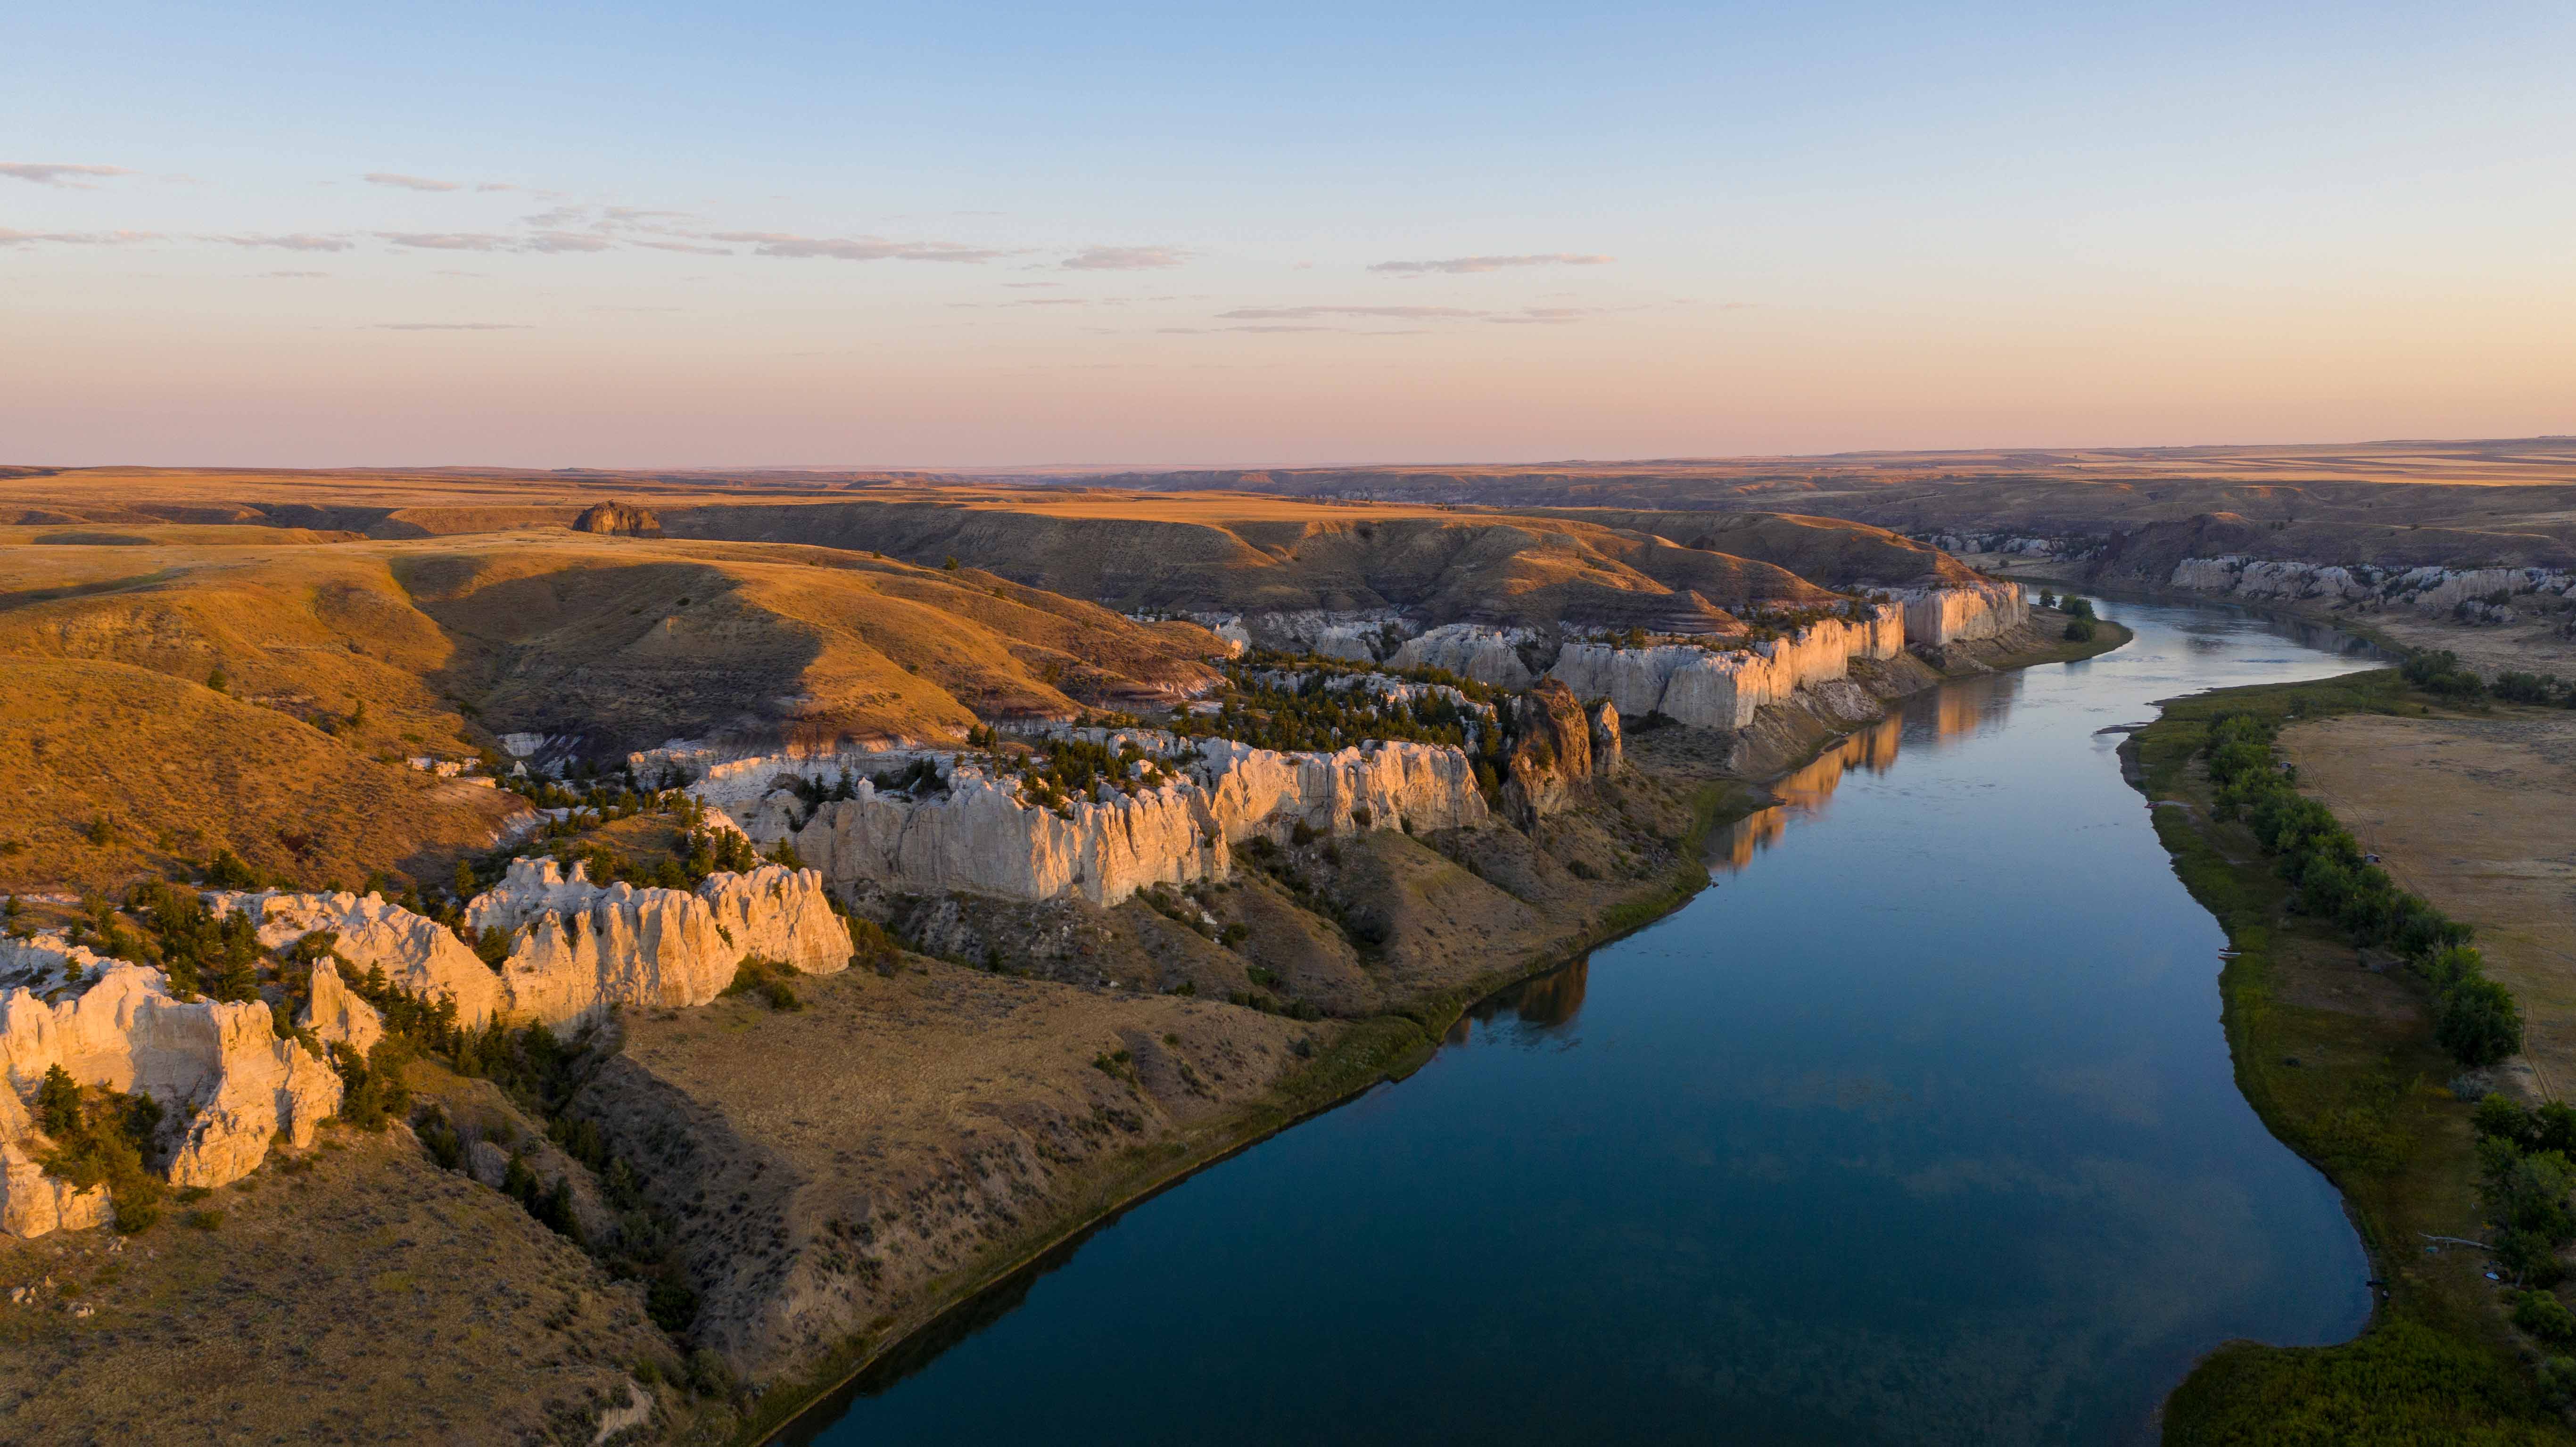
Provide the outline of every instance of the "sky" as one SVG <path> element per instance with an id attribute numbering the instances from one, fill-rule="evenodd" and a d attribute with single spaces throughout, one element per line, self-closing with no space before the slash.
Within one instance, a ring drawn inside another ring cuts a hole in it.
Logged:
<path id="1" fill-rule="evenodd" d="M 1987 446 L 2114 446 L 2576 433 L 2576 6 L 2543 4 L 1785 5 L 826 6 L 136 5 L 95 0 L 18 12 L 0 54 L 0 462 L 58 464 L 701 466 L 1286 465 L 1527 461 Z"/>

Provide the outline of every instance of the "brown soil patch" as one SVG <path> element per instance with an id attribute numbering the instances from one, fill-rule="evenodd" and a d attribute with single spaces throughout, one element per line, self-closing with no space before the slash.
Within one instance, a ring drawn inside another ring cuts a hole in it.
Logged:
<path id="1" fill-rule="evenodd" d="M 2576 909 L 2576 811 L 2576 713 L 2500 708 L 2490 715 L 2423 717 L 2350 716 L 2294 726 L 2282 733 L 2283 752 L 2299 767 L 2302 786 L 2329 806 L 2402 885 L 2475 927 L 2491 973 L 2514 990 L 2528 1016 L 2527 1053 L 2543 1093 L 2561 1099 L 2576 1091 Z"/>

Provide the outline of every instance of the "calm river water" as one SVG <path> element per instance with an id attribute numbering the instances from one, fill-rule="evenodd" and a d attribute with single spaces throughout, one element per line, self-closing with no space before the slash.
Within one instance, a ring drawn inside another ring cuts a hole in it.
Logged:
<path id="1" fill-rule="evenodd" d="M 2152 1412 L 2200 1352 L 2235 1336 L 2291 1345 L 2344 1340 L 2367 1318 L 2366 1260 L 2329 1184 L 2268 1135 L 2233 1085 L 2215 985 L 2223 934 L 2176 880 L 2102 727 L 2152 718 L 2154 699 L 2213 687 L 2324 676 L 2361 667 L 2259 620 L 2204 610 L 2107 604 L 2138 640 L 2102 658 L 1947 685 L 1788 780 L 1785 803 L 1716 841 L 1717 884 L 1669 919 L 1481 1008 L 1419 1074 L 1281 1135 L 1135 1208 L 981 1310 L 979 1324 L 848 1389 L 788 1439 L 819 1444 L 1638 1442 L 1993 1444 L 2150 1441 Z"/>

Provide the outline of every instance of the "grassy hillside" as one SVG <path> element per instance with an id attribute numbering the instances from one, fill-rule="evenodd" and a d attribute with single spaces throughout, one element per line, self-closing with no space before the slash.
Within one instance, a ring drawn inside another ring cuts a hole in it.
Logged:
<path id="1" fill-rule="evenodd" d="M 0 783 L 21 805 L 0 829 L 0 888 L 102 888 L 225 848 L 290 879 L 355 885 L 374 870 L 441 879 L 459 851 L 483 847 L 512 803 L 488 790 L 431 780 L 404 765 L 411 756 L 475 757 L 509 731 L 580 735 L 594 757 L 690 736 L 769 746 L 850 739 L 957 738 L 980 717 L 1055 716 L 1172 697 L 1210 681 L 1218 640 L 1193 624 L 1147 624 L 968 569 L 927 568 L 813 548 L 596 537 L 562 531 L 387 541 L 222 525 L 120 526 L 115 540 L 49 541 L 60 529 L 0 529 L 0 661 L 14 686 L 0 693 Z"/>
<path id="2" fill-rule="evenodd" d="M 660 513 L 665 532 L 678 536 L 796 540 L 875 550 L 926 564 L 954 555 L 1029 584 L 1126 608 L 1260 610 L 1405 608 L 1432 618 L 1539 624 L 1566 618 L 1625 625 L 1725 628 L 1730 612 L 1828 601 L 1827 591 L 1779 566 L 1568 519 L 1306 505 L 1262 500 L 1073 496 L 811 504 L 715 505 Z"/>

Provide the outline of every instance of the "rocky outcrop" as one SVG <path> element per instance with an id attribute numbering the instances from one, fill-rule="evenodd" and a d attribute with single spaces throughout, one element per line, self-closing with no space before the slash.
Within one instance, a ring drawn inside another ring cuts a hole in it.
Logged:
<path id="1" fill-rule="evenodd" d="M 112 1205 L 107 1189 L 102 1184 L 80 1190 L 70 1182 L 48 1174 L 18 1141 L 0 1141 L 0 1233 L 24 1239 L 45 1235 L 58 1230 L 79 1230 L 106 1224 L 111 1219 Z"/>
<path id="2" fill-rule="evenodd" d="M 307 1004 L 296 1023 L 326 1044 L 344 1045 L 363 1056 L 384 1038 L 385 1030 L 379 1012 L 345 985 L 336 962 L 326 958 L 312 963 Z"/>
<path id="3" fill-rule="evenodd" d="M 1232 620 L 1236 629 L 1254 646 L 1290 653 L 1305 653 L 1363 663 L 1376 663 L 1414 628 L 1401 613 L 1391 609 L 1340 611 L 1312 609 L 1248 614 Z M 1214 627 L 1220 638 L 1231 636 L 1222 622 Z"/>
<path id="4" fill-rule="evenodd" d="M 1504 811 L 1518 827 L 1531 828 L 1542 818 L 1577 806 L 1594 778 L 1591 723 L 1581 702 L 1563 682 L 1551 679 L 1515 700 L 1521 717 L 1502 792 Z"/>
<path id="5" fill-rule="evenodd" d="M 1989 639 L 2028 622 L 2028 597 L 2019 583 L 1982 579 L 1973 582 L 1932 588 L 1898 590 L 1893 594 L 1903 606 L 1904 642 L 1939 648 L 1955 642 Z"/>
<path id="6" fill-rule="evenodd" d="M 1619 714 L 1614 702 L 1604 699 L 1590 710 L 1588 725 L 1593 771 L 1597 777 L 1606 777 L 1617 773 L 1625 767 L 1623 737 Z"/>
<path id="7" fill-rule="evenodd" d="M 1152 731 L 1112 734 L 1091 730 L 1084 737 L 1116 747 L 1128 742 L 1174 761 L 1181 776 L 1124 790 L 1101 785 L 1092 796 L 1049 809 L 1026 798 L 1017 780 L 992 778 L 971 756 L 947 756 L 940 786 L 912 793 L 879 789 L 866 777 L 853 778 L 851 798 L 810 805 L 784 788 L 749 806 L 731 805 L 751 838 L 765 845 L 787 840 L 833 883 L 866 882 L 905 893 L 972 892 L 1026 900 L 1076 896 L 1114 905 L 1144 887 L 1228 878 L 1232 847 L 1256 835 L 1285 840 L 1299 824 L 1323 834 L 1373 828 L 1445 829 L 1481 823 L 1488 817 L 1467 756 L 1457 748 L 1405 742 L 1375 743 L 1331 753 L 1278 753 L 1220 739 L 1182 740 Z M 732 798 L 732 784 L 710 780 L 709 803 Z"/>
<path id="8" fill-rule="evenodd" d="M 2545 567 L 2452 568 L 2437 566 L 2397 567 L 2261 559 L 2235 554 L 2181 559 L 2168 580 L 2172 587 L 2251 599 L 2324 602 L 2375 607 L 2403 607 L 2434 614 L 2450 614 L 2465 621 L 2499 623 L 2515 621 L 2511 600 L 2517 597 L 2561 600 L 2576 590 L 2576 573 Z"/>
<path id="9" fill-rule="evenodd" d="M 1452 624 L 1434 628 L 1401 644 L 1387 661 L 1394 668 L 1437 668 L 1482 683 L 1513 690 L 1528 689 L 1536 678 L 1522 655 L 1522 646 L 1540 643 L 1540 635 L 1531 629 L 1502 629 L 1470 624 Z"/>
<path id="10" fill-rule="evenodd" d="M 695 891 L 714 917 L 719 933 L 746 957 L 759 956 L 809 974 L 830 974 L 845 968 L 854 954 L 848 928 L 833 910 L 820 873 L 813 869 L 766 865 L 748 872 L 713 874 Z"/>
<path id="11" fill-rule="evenodd" d="M 335 934 L 335 951 L 362 971 L 381 966 L 393 987 L 427 1000 L 453 1000 L 460 1025 L 479 1027 L 508 1006 L 503 980 L 445 926 L 386 901 L 379 895 L 264 893 L 210 893 L 207 901 L 218 913 L 241 910 L 254 921 L 263 948 L 280 949 L 317 930 Z"/>
<path id="12" fill-rule="evenodd" d="M 60 933 L 46 932 L 24 938 L 0 937 L 0 988 L 23 988 L 41 994 L 79 981 L 111 961 L 82 945 L 73 944 Z"/>
<path id="13" fill-rule="evenodd" d="M 299 1041 L 278 1037 L 268 1007 L 254 1002 L 176 1001 L 159 970 L 112 960 L 88 988 L 71 998 L 50 1002 L 23 988 L 0 993 L 0 1073 L 6 1076 L 14 1120 L 24 1120 L 23 1099 L 58 1065 L 79 1083 L 151 1096 L 185 1124 L 172 1157 L 169 1178 L 181 1187 L 223 1185 L 253 1170 L 277 1137 L 297 1146 L 309 1145 L 315 1123 L 337 1111 L 342 1091 L 338 1076 Z"/>
<path id="14" fill-rule="evenodd" d="M 599 534 L 659 537 L 661 526 L 656 515 L 648 509 L 612 500 L 596 504 L 580 513 L 571 524 L 573 530 Z"/>
<path id="15" fill-rule="evenodd" d="M 845 967 L 852 953 L 846 929 L 831 912 L 820 873 L 770 864 L 745 875 L 712 875 L 696 892 L 592 883 L 580 863 L 566 876 L 552 859 L 514 860 L 501 883 L 467 905 L 467 929 L 496 928 L 514 937 L 500 974 L 509 1010 L 560 1030 L 594 1020 L 615 1006 L 678 1007 L 706 1004 L 728 987 L 744 957 L 763 952 L 806 973 L 828 973 Z"/>
<path id="16" fill-rule="evenodd" d="M 1878 604 L 1861 620 L 1827 619 L 1803 626 L 1787 636 L 1727 650 L 1680 643 L 1631 648 L 1609 643 L 1569 643 L 1548 673 L 1582 698 L 1607 698 L 1624 718 L 1658 713 L 1689 726 L 1733 730 L 1748 727 L 1762 706 L 1785 702 L 1802 688 L 1847 677 L 1853 658 L 1886 659 L 1902 649 L 1910 630 L 1894 604 Z"/>

